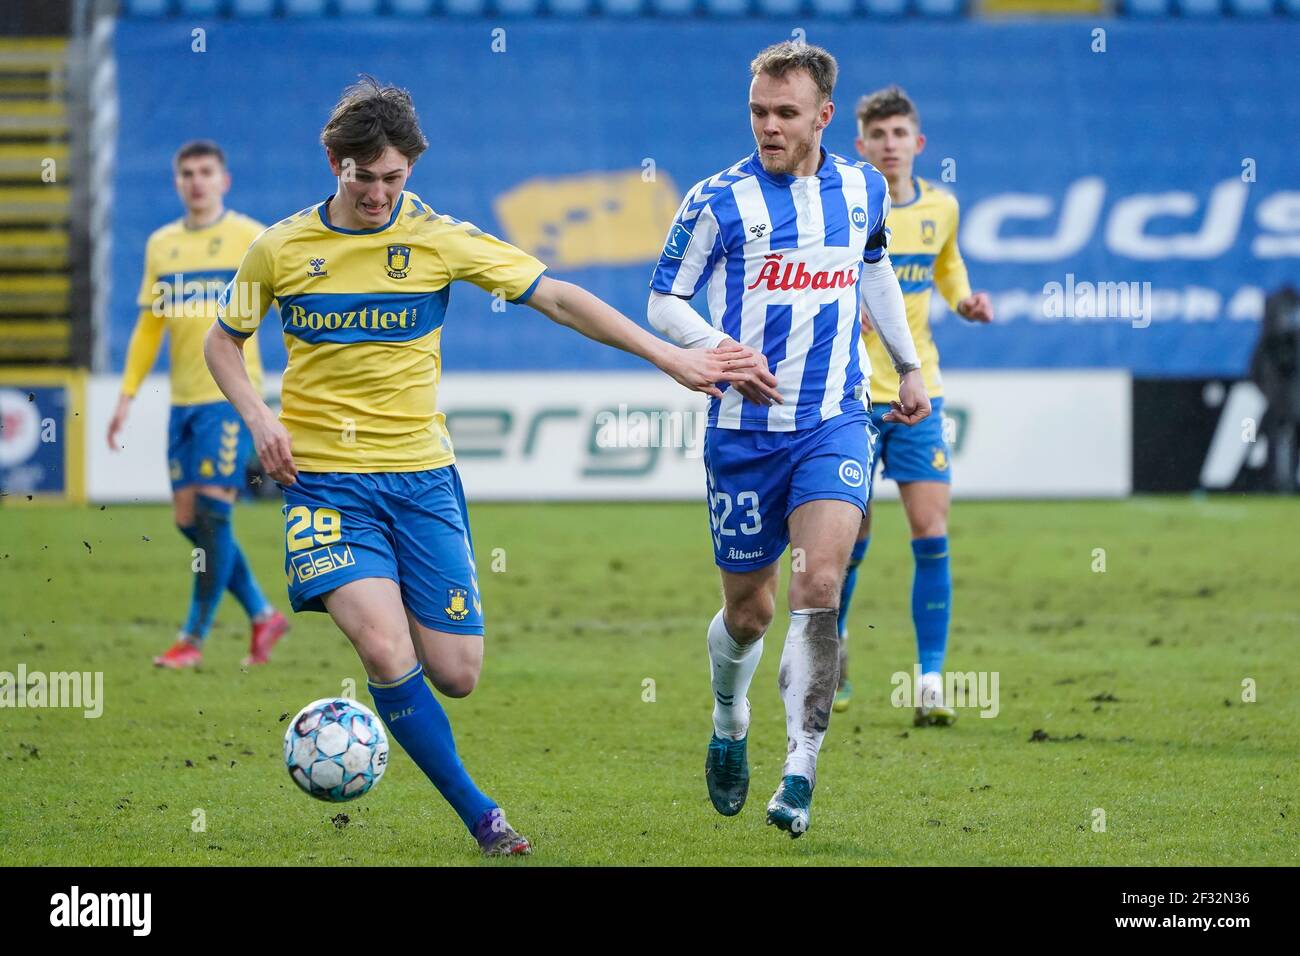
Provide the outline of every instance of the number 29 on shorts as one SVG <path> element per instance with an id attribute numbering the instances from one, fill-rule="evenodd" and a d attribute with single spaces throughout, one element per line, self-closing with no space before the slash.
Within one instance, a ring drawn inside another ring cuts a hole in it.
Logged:
<path id="1" fill-rule="evenodd" d="M 286 512 L 286 535 L 288 552 L 294 552 L 320 545 L 325 545 L 337 542 L 341 537 L 341 516 L 338 510 L 324 507 L 312 509 L 305 506 L 294 506 Z"/>

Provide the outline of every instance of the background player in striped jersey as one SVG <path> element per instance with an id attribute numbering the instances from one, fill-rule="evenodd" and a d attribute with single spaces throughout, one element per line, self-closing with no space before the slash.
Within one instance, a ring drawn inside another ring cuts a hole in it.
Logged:
<path id="1" fill-rule="evenodd" d="M 408 92 L 364 78 L 341 97 L 320 137 L 337 184 L 335 194 L 269 228 L 250 246 L 207 341 L 208 364 L 250 428 L 265 467 L 284 490 L 288 587 L 295 611 L 326 611 L 353 644 L 365 668 L 376 709 L 392 735 L 451 805 L 486 856 L 530 853 L 530 842 L 511 828 L 499 806 L 476 786 L 458 757 L 448 716 L 425 682 L 425 676 L 447 697 L 466 697 L 477 685 L 484 654 L 484 621 L 466 505 L 444 416 L 437 408 L 441 332 L 452 282 L 463 279 L 504 300 L 524 304 L 598 341 L 638 354 L 686 386 L 720 396 L 716 381 L 751 381 L 758 373 L 758 359 L 738 348 L 705 352 L 669 346 L 578 286 L 547 277 L 539 260 L 467 223 L 438 213 L 405 188 L 415 162 L 428 147 Z M 289 357 L 278 420 L 249 381 L 241 352 L 274 298 L 279 302 Z"/>
<path id="2" fill-rule="evenodd" d="M 200 663 L 203 645 L 224 592 L 229 588 L 251 620 L 250 649 L 245 664 L 265 663 L 273 646 L 288 629 L 288 620 L 265 599 L 233 534 L 232 509 L 244 480 L 251 439 L 237 412 L 221 393 L 203 360 L 203 340 L 215 317 L 218 296 L 233 276 L 247 246 L 264 226 L 223 206 L 231 181 L 222 150 L 215 142 L 200 140 L 184 144 L 174 158 L 175 185 L 186 215 L 158 229 L 147 239 L 144 274 L 138 296 L 140 311 L 128 348 L 120 396 L 106 434 L 110 449 L 116 450 L 136 392 L 156 361 L 165 333 L 170 338 L 170 411 L 168 453 L 175 521 L 182 534 L 204 554 L 193 577 L 189 614 L 173 647 L 153 659 L 156 665 L 179 669 Z M 262 370 L 255 338 L 246 351 L 250 378 L 260 390 Z"/>
<path id="3" fill-rule="evenodd" d="M 879 405 L 898 396 L 899 380 L 883 360 L 888 348 L 868 317 L 864 317 L 864 338 L 871 361 L 870 396 L 878 404 L 872 417 L 880 432 L 879 451 L 883 464 L 883 477 L 897 481 L 910 528 L 915 566 L 912 595 L 912 609 L 921 677 L 914 722 L 918 726 L 952 724 L 957 714 L 942 698 L 942 675 L 951 609 L 951 582 L 947 528 L 950 497 L 951 453 L 943 431 L 943 392 L 937 352 L 929 324 L 931 292 L 936 286 L 952 309 L 969 322 L 986 323 L 992 319 L 991 299 L 986 292 L 972 293 L 957 242 L 958 208 L 956 198 L 913 174 L 914 159 L 926 145 L 916 108 L 902 90 L 894 85 L 863 97 L 857 106 L 857 152 L 887 177 L 892 204 L 888 219 L 891 257 L 903 292 L 909 324 L 935 414 L 912 429 L 888 421 Z M 852 689 L 847 679 L 847 616 L 858 572 L 870 540 L 871 515 L 869 505 L 851 556 L 840 604 L 841 667 L 835 710 L 847 709 Z"/>
<path id="4" fill-rule="evenodd" d="M 773 620 L 780 556 L 792 544 L 791 611 L 777 683 L 786 709 L 787 751 L 782 780 L 767 808 L 767 821 L 797 837 L 807 829 L 818 753 L 828 725 L 839 665 L 837 615 L 845 567 L 868 501 L 874 431 L 867 414 L 860 342 L 859 293 L 876 320 L 891 366 L 902 376 L 899 394 L 885 420 L 912 424 L 931 411 L 905 318 L 901 291 L 886 251 L 889 198 L 883 176 L 868 165 L 828 154 L 820 142 L 834 114 L 835 59 L 822 48 L 787 41 L 762 51 L 752 62 L 749 108 L 756 152 L 693 188 L 679 209 L 653 277 L 649 313 L 654 326 L 681 344 L 702 348 L 734 343 L 763 355 L 776 382 L 743 382 L 711 401 L 704 449 L 715 560 L 721 571 L 724 605 L 709 626 L 707 639 L 714 697 L 713 732 L 706 755 L 706 780 L 713 806 L 725 816 L 740 812 L 748 792 L 747 740 L 750 712 L 746 693 L 762 652 L 762 637 Z M 685 301 L 706 288 L 712 324 L 704 321 Z"/>

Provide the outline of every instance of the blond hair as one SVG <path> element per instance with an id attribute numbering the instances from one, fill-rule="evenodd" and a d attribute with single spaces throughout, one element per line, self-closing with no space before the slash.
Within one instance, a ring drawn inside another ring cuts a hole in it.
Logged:
<path id="1" fill-rule="evenodd" d="M 838 73 L 838 66 L 834 57 L 826 49 L 798 41 L 785 41 L 765 48 L 751 61 L 751 75 L 756 77 L 762 73 L 779 79 L 792 71 L 805 70 L 815 83 L 823 102 L 831 97 Z"/>

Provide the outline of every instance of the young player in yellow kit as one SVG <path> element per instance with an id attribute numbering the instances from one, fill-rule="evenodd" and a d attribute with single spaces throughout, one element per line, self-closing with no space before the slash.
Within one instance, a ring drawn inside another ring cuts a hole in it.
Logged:
<path id="1" fill-rule="evenodd" d="M 930 292 L 936 287 L 956 314 L 971 322 L 986 323 L 992 320 L 991 300 L 986 292 L 972 293 L 957 243 L 958 205 L 955 197 L 913 174 L 914 159 L 926 145 L 916 107 L 896 85 L 862 97 L 857 108 L 857 152 L 887 178 L 892 205 L 887 221 L 890 257 L 903 290 L 908 321 L 934 414 L 912 427 L 883 420 L 890 402 L 898 399 L 899 380 L 880 340 L 864 315 L 864 336 L 872 371 L 869 389 L 875 423 L 880 432 L 878 451 L 883 464 L 883 477 L 897 482 L 909 524 L 915 565 L 912 595 L 912 611 L 921 677 L 914 722 L 918 726 L 952 724 L 957 714 L 942 698 L 942 673 L 951 609 L 951 582 L 947 528 L 950 498 L 951 457 L 942 426 L 943 391 L 936 348 L 929 324 Z M 869 505 L 851 558 L 840 603 L 841 666 L 834 710 L 847 709 L 852 692 L 847 677 L 847 615 L 859 568 L 870 541 L 871 513 Z"/>
<path id="2" fill-rule="evenodd" d="M 244 467 L 252 442 L 234 407 L 226 401 L 203 360 L 203 340 L 216 315 L 216 303 L 254 237 L 265 227 L 223 205 L 231 180 L 221 148 L 213 142 L 199 140 L 184 144 L 174 158 L 175 185 L 186 215 L 156 230 L 147 241 L 144 273 L 137 301 L 140 311 L 128 348 L 120 396 L 106 435 L 110 449 L 117 450 L 133 397 L 156 361 L 165 333 L 170 339 L 170 412 L 168 453 L 175 521 L 182 534 L 202 553 L 194 576 L 189 616 L 172 648 L 154 658 L 155 665 L 178 669 L 200 663 L 203 645 L 223 593 L 229 588 L 251 621 L 250 649 L 245 664 L 266 663 L 271 648 L 288 629 L 288 620 L 266 601 L 234 536 L 230 514 L 244 480 Z M 250 377 L 260 390 L 262 370 L 255 338 L 246 349 Z"/>
<path id="3" fill-rule="evenodd" d="M 451 805 L 486 856 L 530 853 L 531 843 L 508 824 L 500 807 L 473 782 L 457 754 L 449 720 L 424 678 L 449 697 L 466 697 L 477 684 L 484 653 L 484 618 L 465 500 L 444 415 L 436 407 L 441 368 L 440 338 L 452 282 L 464 280 L 503 300 L 526 305 L 591 338 L 639 355 L 688 387 L 720 397 L 719 381 L 746 383 L 767 372 L 759 356 L 739 345 L 709 350 L 681 349 L 659 340 L 585 290 L 547 276 L 540 260 L 451 216 L 439 214 L 405 187 L 414 164 L 428 146 L 408 93 L 367 78 L 344 92 L 321 136 L 337 188 L 333 196 L 270 227 L 249 248 L 206 342 L 208 365 L 252 432 L 258 453 L 285 496 L 286 562 L 290 599 L 296 611 L 326 611 L 352 642 L 368 675 L 371 696 L 390 733 Z M 278 301 L 289 355 L 278 419 L 249 381 L 240 352 L 273 300 Z"/>

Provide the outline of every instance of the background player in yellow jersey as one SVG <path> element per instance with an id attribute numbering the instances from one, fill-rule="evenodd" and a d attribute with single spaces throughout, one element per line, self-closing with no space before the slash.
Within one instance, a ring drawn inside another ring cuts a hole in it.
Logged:
<path id="1" fill-rule="evenodd" d="M 182 145 L 173 162 L 176 188 L 186 215 L 156 230 L 147 241 L 143 279 L 138 296 L 140 311 L 128 348 L 120 398 L 108 429 L 108 447 L 117 450 L 133 397 L 155 363 L 165 334 L 170 338 L 170 411 L 168 453 L 176 525 L 185 537 L 204 552 L 193 582 L 189 614 L 173 647 L 153 660 L 156 665 L 179 669 L 200 663 L 203 645 L 223 594 L 228 588 L 251 619 L 251 638 L 246 664 L 266 663 L 271 647 L 288 629 L 287 619 L 266 601 L 234 536 L 230 515 L 241 485 L 252 440 L 233 406 L 226 401 L 203 360 L 203 340 L 215 317 L 218 296 L 231 279 L 249 244 L 264 226 L 223 206 L 231 181 L 222 150 L 215 142 L 199 140 Z M 245 351 L 252 383 L 260 390 L 262 371 L 255 338 Z"/>
<path id="2" fill-rule="evenodd" d="M 892 205 L 886 221 L 891 235 L 888 251 L 903 290 L 908 320 L 934 413 L 913 427 L 883 420 L 883 414 L 898 397 L 899 379 L 878 336 L 864 315 L 864 338 L 873 370 L 869 387 L 875 423 L 880 431 L 879 455 L 883 463 L 883 477 L 897 481 L 910 528 L 915 565 L 912 596 L 912 608 L 921 677 L 914 723 L 918 726 L 951 724 L 957 714 L 942 698 L 942 674 L 951 608 L 951 582 L 947 525 L 950 501 L 951 457 L 942 426 L 943 391 L 937 352 L 929 324 L 931 290 L 937 287 L 951 308 L 968 321 L 986 323 L 992 320 L 991 299 L 986 292 L 972 293 L 957 242 L 959 213 L 956 198 L 913 174 L 914 159 L 926 145 L 916 107 L 900 88 L 892 86 L 862 97 L 857 107 L 857 152 L 887 178 Z M 858 571 L 870 541 L 871 511 L 868 506 L 849 565 L 840 604 L 841 668 L 834 710 L 846 710 L 852 693 L 847 676 L 847 617 Z"/>
<path id="3" fill-rule="evenodd" d="M 684 385 L 720 397 L 717 381 L 776 384 L 759 355 L 738 345 L 711 350 L 684 350 L 655 338 L 584 289 L 545 276 L 542 262 L 469 224 L 436 212 L 405 187 L 414 163 L 428 146 L 408 93 L 366 78 L 343 93 L 320 137 L 337 184 L 335 195 L 268 228 L 250 247 L 207 339 L 207 361 L 218 383 L 248 424 L 263 464 L 285 493 L 286 567 L 294 610 L 326 610 L 354 645 L 369 677 L 370 694 L 391 734 L 449 802 L 486 855 L 527 854 L 531 844 L 509 826 L 499 806 L 475 785 L 458 757 L 448 717 L 423 678 L 449 697 L 465 697 L 477 684 L 483 658 L 483 614 L 466 507 L 449 434 L 435 400 L 441 371 L 440 334 L 452 281 L 465 280 L 503 299 L 525 304 L 589 337 L 644 357 Z M 251 383 L 240 351 L 274 298 L 279 303 L 288 354 L 279 420 Z"/>

